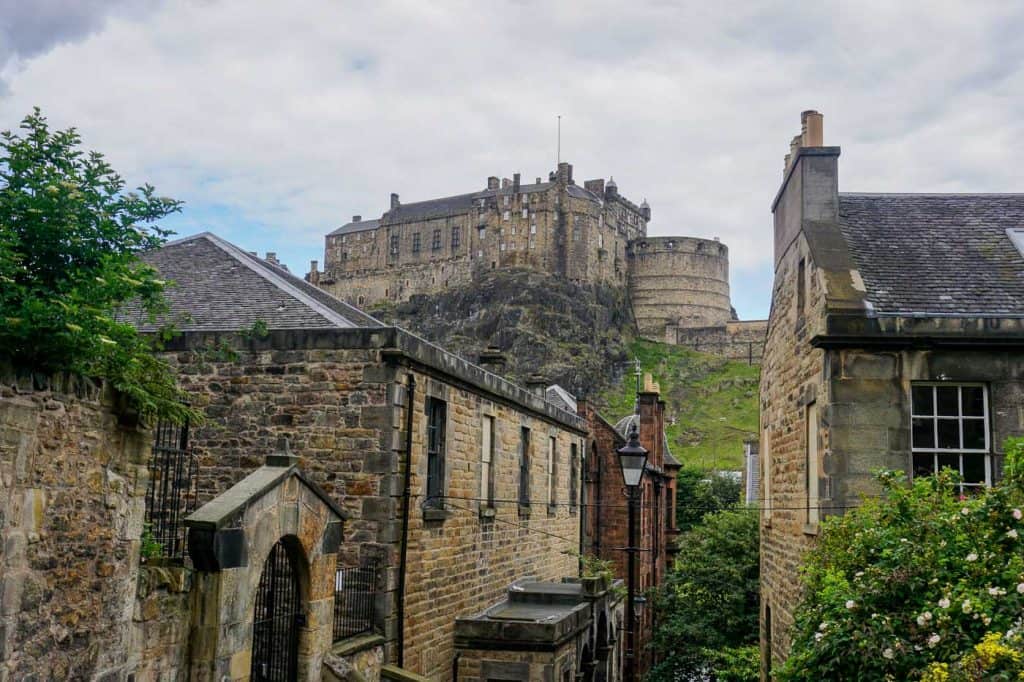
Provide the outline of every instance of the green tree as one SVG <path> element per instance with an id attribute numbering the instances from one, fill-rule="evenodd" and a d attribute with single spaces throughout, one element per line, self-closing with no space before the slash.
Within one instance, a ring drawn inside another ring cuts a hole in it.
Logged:
<path id="1" fill-rule="evenodd" d="M 116 320 L 116 311 L 127 303 L 136 304 L 150 320 L 163 309 L 163 286 L 155 270 L 138 259 L 139 252 L 160 246 L 168 235 L 155 222 L 180 209 L 180 202 L 157 196 L 149 184 L 132 193 L 99 153 L 82 151 L 76 130 L 52 131 L 38 108 L 23 119 L 19 132 L 0 132 L 0 353 L 13 365 L 41 372 L 69 371 L 107 380 L 140 414 L 166 416 L 179 421 L 192 412 L 183 406 L 172 372 L 151 353 L 160 336 L 140 336 L 132 325 Z"/>
<path id="2" fill-rule="evenodd" d="M 698 525 L 706 514 L 735 508 L 740 501 L 741 491 L 741 484 L 738 480 L 712 472 L 692 467 L 685 467 L 678 472 L 676 480 L 676 488 L 677 506 L 676 510 L 677 528 L 684 532 Z"/>
<path id="3" fill-rule="evenodd" d="M 708 675 L 720 682 L 744 682 L 758 679 L 759 555 L 758 515 L 753 508 L 707 514 L 701 523 L 679 537 L 679 552 L 675 565 L 652 599 L 657 626 L 651 644 L 662 660 L 647 677 L 650 681 L 703 680 Z"/>
<path id="4" fill-rule="evenodd" d="M 860 507 L 824 522 L 818 545 L 808 553 L 804 569 L 805 597 L 796 612 L 791 654 L 777 676 L 781 680 L 979 680 L 1024 679 L 1024 648 L 1021 637 L 1024 596 L 1024 440 L 1008 442 L 1004 481 L 967 499 L 956 494 L 956 475 L 947 470 L 934 477 L 917 478 L 910 486 L 898 471 L 878 474 L 884 488 L 884 496 L 865 500 Z"/>

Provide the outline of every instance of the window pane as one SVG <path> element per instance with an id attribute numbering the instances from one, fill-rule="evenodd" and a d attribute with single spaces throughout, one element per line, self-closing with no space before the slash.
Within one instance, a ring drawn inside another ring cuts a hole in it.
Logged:
<path id="1" fill-rule="evenodd" d="M 959 426 L 959 420 L 953 419 L 938 419 L 938 449 L 960 449 Z"/>
<path id="2" fill-rule="evenodd" d="M 964 442 L 963 447 L 966 449 L 985 449 L 985 419 L 963 419 L 963 434 Z"/>
<path id="3" fill-rule="evenodd" d="M 960 469 L 960 455 L 937 455 L 938 463 L 938 468 L 941 469 L 950 468 L 959 473 Z"/>
<path id="4" fill-rule="evenodd" d="M 962 457 L 963 463 L 963 479 L 965 483 L 985 483 L 985 455 L 965 455 Z"/>
<path id="5" fill-rule="evenodd" d="M 958 387 L 953 387 L 936 387 L 937 399 L 938 415 L 943 416 L 959 416 L 958 393 Z"/>
<path id="6" fill-rule="evenodd" d="M 984 389 L 980 387 L 967 386 L 962 388 L 962 392 L 963 414 L 970 416 L 984 416 Z"/>
<path id="7" fill-rule="evenodd" d="M 935 448 L 934 435 L 934 419 L 913 418 L 912 421 L 912 446 L 915 448 Z"/>
<path id="8" fill-rule="evenodd" d="M 912 389 L 912 413 L 916 415 L 930 415 L 934 414 L 933 394 L 933 386 L 914 386 Z"/>
<path id="9" fill-rule="evenodd" d="M 931 476 L 934 472 L 934 455 L 930 454 L 915 454 L 913 457 L 913 473 L 914 477 Z"/>

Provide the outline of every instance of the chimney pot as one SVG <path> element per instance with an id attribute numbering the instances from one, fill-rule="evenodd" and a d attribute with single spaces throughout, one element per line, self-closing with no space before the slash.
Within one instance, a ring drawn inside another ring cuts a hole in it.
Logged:
<path id="1" fill-rule="evenodd" d="M 801 113 L 801 147 L 819 147 L 823 146 L 823 115 L 814 110 L 808 110 Z"/>
<path id="2" fill-rule="evenodd" d="M 357 223 L 361 221 L 361 215 L 353 215 L 352 218 L 352 222 Z"/>
<path id="3" fill-rule="evenodd" d="M 399 193 L 391 193 L 390 200 L 390 208 L 394 209 L 400 204 L 399 199 Z"/>
<path id="4" fill-rule="evenodd" d="M 537 175 L 535 184 L 541 184 L 541 180 L 542 180 L 540 176 L 538 176 Z"/>

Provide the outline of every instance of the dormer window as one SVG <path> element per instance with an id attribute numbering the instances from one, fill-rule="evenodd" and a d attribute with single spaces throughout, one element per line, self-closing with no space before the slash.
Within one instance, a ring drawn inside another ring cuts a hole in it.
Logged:
<path id="1" fill-rule="evenodd" d="M 1006 234 L 1022 256 L 1024 256 L 1024 227 L 1012 228 L 1006 230 Z"/>

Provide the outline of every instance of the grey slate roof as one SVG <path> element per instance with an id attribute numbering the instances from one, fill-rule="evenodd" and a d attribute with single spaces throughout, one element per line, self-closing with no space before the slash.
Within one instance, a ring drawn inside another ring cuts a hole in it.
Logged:
<path id="1" fill-rule="evenodd" d="M 385 326 L 381 322 L 284 270 L 248 253 L 210 233 L 201 233 L 163 245 L 161 248 L 143 255 L 143 259 L 158 270 L 163 278 L 175 281 L 164 291 L 171 312 L 153 324 L 144 320 L 137 306 L 127 306 L 119 317 L 135 324 L 141 331 L 154 331 L 161 324 L 172 320 L 179 331 L 237 331 L 249 329 L 260 319 L 271 329 L 326 329 Z"/>
<path id="2" fill-rule="evenodd" d="M 636 423 L 639 429 L 638 415 L 632 414 L 621 419 L 615 424 L 614 429 L 623 439 L 628 441 L 628 434 L 633 424 Z M 674 456 L 671 452 L 667 435 L 667 433 L 662 433 L 665 466 L 670 466 L 681 467 L 682 465 Z"/>
<path id="3" fill-rule="evenodd" d="M 377 229 L 380 225 L 380 219 L 373 219 L 369 220 L 364 220 L 346 223 L 332 232 L 327 236 L 347 234 Z"/>
<path id="4" fill-rule="evenodd" d="M 1006 229 L 1024 227 L 1024 194 L 876 194 L 840 193 L 839 198 L 839 225 L 853 260 L 867 288 L 866 298 L 875 313 L 936 316 L 1024 316 L 1024 258 L 1007 236 Z"/>

